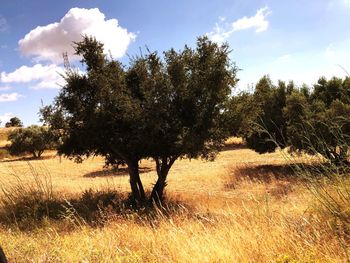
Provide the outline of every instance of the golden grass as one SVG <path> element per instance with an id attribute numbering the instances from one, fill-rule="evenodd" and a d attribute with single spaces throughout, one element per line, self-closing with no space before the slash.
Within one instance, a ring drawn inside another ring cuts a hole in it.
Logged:
<path id="1" fill-rule="evenodd" d="M 169 175 L 167 194 L 170 199 L 185 204 L 183 208 L 166 217 L 161 211 L 153 220 L 138 218 L 138 213 L 130 213 L 130 217 L 116 217 L 111 219 L 102 227 L 92 227 L 87 224 L 72 224 L 66 220 L 58 221 L 48 220 L 35 230 L 21 231 L 15 227 L 5 226 L 0 227 L 0 242 L 11 262 L 346 262 L 345 250 L 324 219 L 313 213 L 315 201 L 310 193 L 289 170 L 284 168 L 288 161 L 279 153 L 259 155 L 243 147 L 238 139 L 232 139 L 225 150 L 221 152 L 215 162 L 207 162 L 199 160 L 182 160 L 175 163 Z M 129 191 L 128 175 L 124 171 L 116 172 L 103 169 L 103 159 L 99 158 L 90 159 L 80 164 L 56 157 L 54 152 L 48 152 L 43 160 L 30 161 L 30 165 L 24 160 L 0 162 L 0 182 L 5 187 L 17 182 L 11 172 L 25 182 L 31 180 L 30 172 L 31 166 L 40 174 L 49 174 L 54 188 L 61 198 L 80 195 L 82 191 L 91 188 L 101 190 L 111 188 L 123 192 Z M 149 160 L 144 160 L 141 165 L 143 169 L 142 179 L 146 188 L 150 189 L 155 180 L 154 164 Z"/>
<path id="2" fill-rule="evenodd" d="M 0 128 L 0 147 L 4 147 L 5 146 L 9 143 L 8 138 L 9 133 L 15 129 L 16 129 L 18 128 L 14 128 L 10 127 L 12 128 Z"/>

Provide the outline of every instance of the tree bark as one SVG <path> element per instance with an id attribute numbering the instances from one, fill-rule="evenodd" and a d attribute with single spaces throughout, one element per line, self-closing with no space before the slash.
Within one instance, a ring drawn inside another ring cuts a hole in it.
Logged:
<path id="1" fill-rule="evenodd" d="M 155 185 L 154 186 L 151 193 L 151 198 L 150 196 L 151 201 L 156 203 L 157 204 L 161 204 L 164 200 L 164 190 L 167 184 L 166 181 L 167 176 L 168 172 L 160 174 L 158 174 L 158 178 Z"/>
<path id="2" fill-rule="evenodd" d="M 139 173 L 139 169 L 138 160 L 134 161 L 127 162 L 128 166 L 129 173 L 130 177 L 130 184 L 132 192 L 133 198 L 134 198 L 136 202 L 141 203 L 145 201 L 145 193 Z"/>
<path id="3" fill-rule="evenodd" d="M 169 157 L 155 158 L 156 163 L 156 167 L 158 178 L 153 188 L 151 193 L 150 200 L 153 203 L 160 205 L 163 203 L 164 199 L 164 190 L 167 184 L 166 180 L 170 169 L 178 157 L 176 156 L 171 156 L 173 157 Z"/>
<path id="4" fill-rule="evenodd" d="M 5 256 L 5 254 L 2 248 L 0 246 L 0 263 L 7 263 L 8 262 Z"/>

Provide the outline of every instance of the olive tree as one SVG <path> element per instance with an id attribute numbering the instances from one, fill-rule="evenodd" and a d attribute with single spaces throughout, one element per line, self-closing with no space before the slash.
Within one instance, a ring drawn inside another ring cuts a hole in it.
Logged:
<path id="1" fill-rule="evenodd" d="M 212 159 L 228 135 L 224 124 L 225 106 L 235 82 L 236 67 L 229 60 L 229 50 L 226 44 L 220 46 L 205 37 L 198 38 L 195 50 L 186 46 L 183 51 L 168 50 L 162 58 L 155 52 L 150 52 L 146 55 L 133 57 L 127 67 L 117 61 L 107 58 L 103 53 L 103 44 L 87 36 L 80 42 L 76 43 L 75 48 L 77 55 L 82 55 L 82 61 L 86 66 L 86 74 L 81 74 L 74 70 L 67 70 L 65 84 L 53 105 L 41 109 L 47 120 L 60 120 L 49 123 L 50 127 L 61 130 L 63 143 L 59 149 L 60 153 L 80 161 L 91 155 L 103 155 L 107 164 L 125 163 L 128 167 L 132 194 L 137 201 L 144 201 L 146 197 L 139 173 L 139 161 L 145 158 L 151 158 L 155 160 L 158 179 L 154 186 L 150 199 L 154 201 L 162 201 L 168 173 L 177 158 L 196 158 L 200 157 Z"/>
<path id="2" fill-rule="evenodd" d="M 34 158 L 39 158 L 45 150 L 52 149 L 56 147 L 56 141 L 55 137 L 52 132 L 48 128 L 35 125 L 33 125 L 26 128 L 22 128 L 14 130 L 10 133 L 8 138 L 11 143 L 8 147 L 9 153 L 12 155 L 19 155 L 27 153 L 31 153 Z"/>
<path id="3" fill-rule="evenodd" d="M 259 153 L 273 152 L 278 147 L 284 148 L 287 142 L 286 139 L 286 121 L 283 113 L 283 109 L 286 104 L 286 96 L 293 91 L 294 85 L 292 82 L 287 85 L 280 80 L 277 86 L 274 85 L 268 76 L 264 76 L 256 83 L 254 94 L 244 93 L 235 96 L 232 100 L 230 106 L 230 112 L 231 132 L 238 131 L 238 135 L 243 137 L 246 142 L 248 147 Z M 274 139 L 270 140 L 272 136 Z"/>
<path id="4" fill-rule="evenodd" d="M 287 130 L 289 143 L 292 151 L 306 152 L 310 154 L 320 154 L 334 164 L 341 164 L 348 163 L 350 140 L 350 78 L 343 79 L 333 78 L 329 80 L 324 78 L 320 78 L 309 95 L 305 95 L 302 91 L 296 91 L 288 97 L 284 112 L 287 122 Z"/>
<path id="5" fill-rule="evenodd" d="M 234 131 L 238 128 L 239 134 L 246 140 L 248 147 L 260 153 L 271 152 L 278 147 L 282 148 L 289 147 L 290 152 L 305 152 L 309 154 L 320 154 L 332 163 L 339 164 L 348 163 L 350 140 L 350 77 L 343 79 L 335 78 L 328 80 L 323 77 L 319 79 L 312 89 L 305 86 L 298 88 L 291 82 L 287 85 L 280 81 L 276 87 L 266 75 L 257 84 L 253 94 L 241 94 L 233 98 L 230 108 L 231 123 Z"/>

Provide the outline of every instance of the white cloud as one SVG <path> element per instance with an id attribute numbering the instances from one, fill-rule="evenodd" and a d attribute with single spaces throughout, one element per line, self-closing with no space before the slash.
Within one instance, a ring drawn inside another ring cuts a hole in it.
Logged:
<path id="1" fill-rule="evenodd" d="M 255 32 L 259 33 L 267 30 L 270 22 L 266 18 L 271 12 L 269 8 L 266 6 L 258 10 L 254 16 L 250 17 L 245 16 L 237 20 L 230 24 L 225 23 L 226 19 L 221 17 L 219 18 L 220 22 L 216 24 L 212 32 L 206 33 L 213 41 L 221 43 L 231 36 L 234 32 L 254 28 Z"/>
<path id="2" fill-rule="evenodd" d="M 0 121 L 1 123 L 5 123 L 9 121 L 13 116 L 14 118 L 14 114 L 9 112 L 10 113 L 5 113 L 2 115 L 0 115 Z"/>
<path id="3" fill-rule="evenodd" d="M 266 18 L 271 12 L 267 6 L 258 10 L 255 16 L 251 17 L 246 17 L 246 16 L 232 23 L 232 27 L 234 31 L 245 30 L 245 29 L 254 28 L 256 32 L 262 32 L 268 29 L 269 23 L 266 19 Z"/>
<path id="4" fill-rule="evenodd" d="M 8 24 L 6 18 L 0 15 L 0 32 L 6 31 L 8 28 Z"/>
<path id="5" fill-rule="evenodd" d="M 19 41 L 19 47 L 22 53 L 27 56 L 34 56 L 35 61 L 50 61 L 57 64 L 63 62 L 62 53 L 67 52 L 71 60 L 77 59 L 77 56 L 73 57 L 74 51 L 72 42 L 80 41 L 83 34 L 95 36 L 97 40 L 104 43 L 104 48 L 106 53 L 110 52 L 114 58 L 121 58 L 125 53 L 129 44 L 135 39 L 136 35 L 128 31 L 120 26 L 117 19 L 112 19 L 106 20 L 105 15 L 100 12 L 98 8 L 91 9 L 77 8 L 71 8 L 68 12 L 59 22 L 54 23 L 43 26 L 39 26 L 28 33 L 24 38 Z"/>
<path id="6" fill-rule="evenodd" d="M 16 101 L 21 97 L 23 96 L 15 92 L 13 93 L 8 93 L 0 94 L 0 102 L 9 102 Z"/>
<path id="7" fill-rule="evenodd" d="M 31 67 L 26 66 L 22 66 L 14 71 L 9 73 L 1 72 L 0 79 L 2 83 L 32 83 L 30 87 L 35 89 L 48 88 L 59 88 L 65 82 L 61 76 L 64 72 L 63 68 L 58 66 L 54 64 L 44 66 L 40 64 L 37 64 Z"/>

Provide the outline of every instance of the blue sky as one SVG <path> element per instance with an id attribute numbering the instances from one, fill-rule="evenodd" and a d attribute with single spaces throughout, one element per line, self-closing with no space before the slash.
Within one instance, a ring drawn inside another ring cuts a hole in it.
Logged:
<path id="1" fill-rule="evenodd" d="M 38 111 L 42 101 L 48 105 L 58 93 L 60 85 L 64 84 L 59 75 L 62 70 L 62 52 L 67 51 L 71 62 L 79 65 L 78 58 L 73 56 L 71 41 L 78 41 L 81 34 L 88 33 L 105 43 L 106 48 L 113 56 L 126 64 L 128 61 L 127 54 L 137 54 L 140 48 L 147 46 L 152 50 L 163 51 L 170 48 L 181 49 L 186 44 L 193 46 L 197 36 L 206 34 L 214 41 L 220 42 L 227 41 L 232 49 L 231 57 L 242 70 L 238 72 L 239 82 L 236 90 L 244 90 L 265 74 L 269 74 L 274 81 L 281 79 L 287 81 L 293 79 L 299 84 L 305 83 L 311 85 L 321 76 L 329 77 L 333 76 L 344 77 L 346 73 L 341 67 L 350 72 L 350 0 L 297 0 L 291 1 L 271 0 L 218 0 L 214 1 L 186 0 L 151 0 L 147 1 L 121 0 L 83 0 L 79 1 L 69 0 L 52 1 L 42 0 L 0 0 L 0 119 L 3 123 L 13 116 L 19 116 L 26 126 L 38 122 Z"/>

